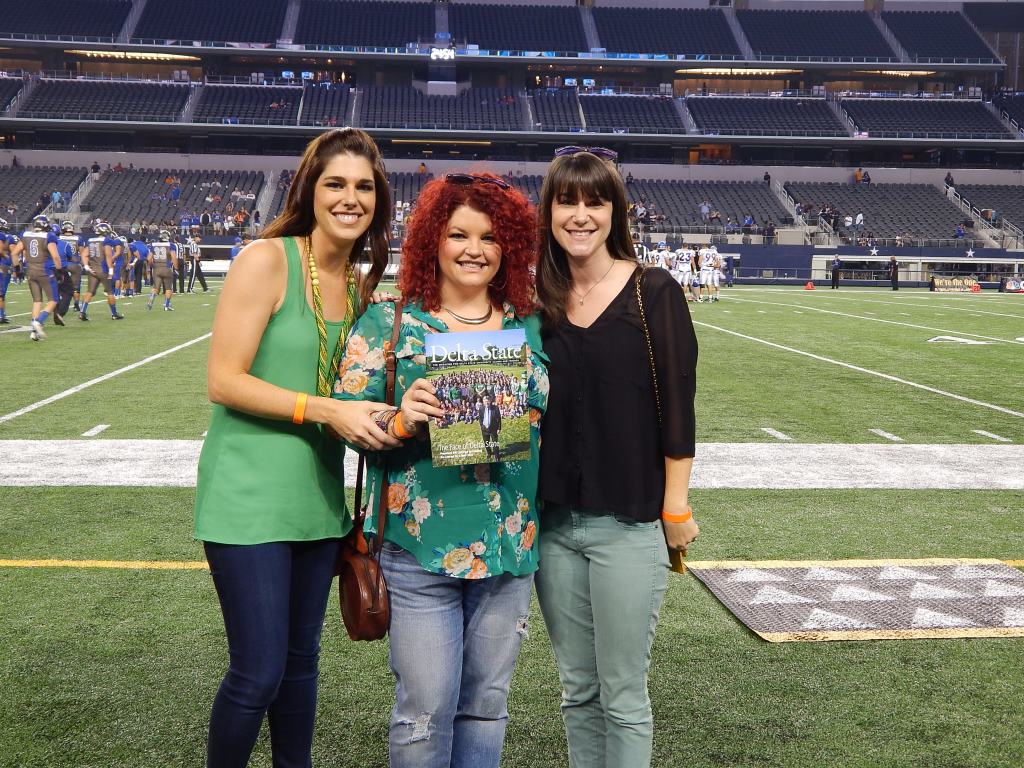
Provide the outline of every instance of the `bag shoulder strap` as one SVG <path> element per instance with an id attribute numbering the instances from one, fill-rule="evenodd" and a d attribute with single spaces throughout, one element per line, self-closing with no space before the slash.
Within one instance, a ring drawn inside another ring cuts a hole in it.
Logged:
<path id="1" fill-rule="evenodd" d="M 645 310 L 641 287 L 641 280 L 644 270 L 638 267 L 634 273 L 635 291 L 640 315 L 642 323 L 647 346 L 652 380 L 655 396 L 659 425 L 662 421 L 662 414 L 660 400 L 660 395 L 653 347 Z"/>
<path id="2" fill-rule="evenodd" d="M 396 351 L 400 335 L 404 305 L 404 300 L 400 299 L 395 301 L 394 320 L 391 337 L 385 351 L 386 356 L 385 363 L 386 378 L 385 399 L 386 404 L 392 406 L 396 405 L 395 396 L 397 361 Z M 389 483 L 387 454 L 384 454 L 381 470 L 382 482 L 378 502 L 377 531 L 374 541 L 374 553 L 378 558 L 383 544 L 388 511 L 387 494 Z"/>

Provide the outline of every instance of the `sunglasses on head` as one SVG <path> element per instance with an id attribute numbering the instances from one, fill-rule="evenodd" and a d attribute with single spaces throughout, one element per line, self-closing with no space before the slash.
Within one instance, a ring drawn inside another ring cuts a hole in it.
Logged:
<path id="1" fill-rule="evenodd" d="M 454 173 L 448 173 L 444 178 L 445 181 L 457 184 L 468 185 L 476 182 L 493 184 L 503 190 L 507 190 L 511 188 L 511 184 L 499 178 L 487 176 L 481 176 L 472 174 Z"/>
<path id="2" fill-rule="evenodd" d="M 602 147 L 586 146 L 578 146 L 572 145 L 559 148 L 555 150 L 554 155 L 556 157 L 572 156 L 581 153 L 590 153 L 603 160 L 614 161 L 618 160 L 618 154 L 616 151 Z"/>

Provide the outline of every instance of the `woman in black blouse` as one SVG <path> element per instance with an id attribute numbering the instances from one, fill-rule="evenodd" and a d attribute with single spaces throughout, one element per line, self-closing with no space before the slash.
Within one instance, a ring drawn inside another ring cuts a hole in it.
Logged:
<path id="1" fill-rule="evenodd" d="M 668 548 L 684 550 L 700 533 L 688 505 L 688 487 L 695 447 L 694 397 L 697 344 L 684 295 L 667 270 L 640 270 L 630 239 L 625 188 L 608 150 L 568 148 L 553 161 L 541 191 L 542 240 L 537 285 L 544 316 L 543 345 L 550 358 L 550 397 L 542 433 L 539 498 L 543 502 L 540 543 L 541 563 L 536 582 L 542 610 L 553 643 L 563 690 L 562 708 L 572 768 L 640 768 L 650 765 L 653 721 L 646 683 L 652 643 L 667 580 Z M 652 349 L 648 348 L 643 321 L 647 321 Z M 656 384 L 651 375 L 651 352 L 656 365 Z"/>

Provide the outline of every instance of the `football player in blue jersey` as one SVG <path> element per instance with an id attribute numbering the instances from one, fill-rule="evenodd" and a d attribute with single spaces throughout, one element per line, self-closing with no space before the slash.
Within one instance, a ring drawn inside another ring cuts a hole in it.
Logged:
<path id="1" fill-rule="evenodd" d="M 9 223 L 5 220 L 0 218 L 0 324 L 9 324 L 10 320 L 6 317 L 6 295 L 12 276 L 13 263 L 10 251 L 11 246 L 18 241 L 16 236 L 9 233 Z"/>
<path id="2" fill-rule="evenodd" d="M 74 223 L 69 220 L 61 221 L 59 238 L 60 242 L 59 250 L 63 261 L 67 278 L 58 284 L 60 296 L 56 314 L 63 318 L 68 312 L 73 298 L 77 312 L 79 303 L 82 271 L 82 238 L 75 231 Z"/>
<path id="3" fill-rule="evenodd" d="M 149 256 L 149 248 L 140 235 L 128 245 L 129 262 L 127 270 L 128 290 L 128 295 L 141 294 L 144 272 Z"/>
<path id="4" fill-rule="evenodd" d="M 81 305 L 80 320 L 88 321 L 88 307 L 94 296 L 98 286 L 103 285 L 112 320 L 124 319 L 117 310 L 115 297 L 112 292 L 110 250 L 107 246 L 112 231 L 109 224 L 98 219 L 93 226 L 93 236 L 85 240 L 86 246 L 83 252 L 83 269 L 88 275 L 88 286 Z"/>
<path id="5" fill-rule="evenodd" d="M 230 251 L 229 258 L 229 270 L 231 264 L 242 249 L 244 247 L 242 238 L 236 236 L 233 242 L 233 246 Z"/>
<path id="6" fill-rule="evenodd" d="M 105 244 L 105 249 L 109 249 L 108 254 L 111 265 L 111 277 L 114 287 L 114 294 L 116 298 L 120 298 L 125 290 L 125 275 L 127 243 L 122 237 L 112 230 Z"/>
<path id="7" fill-rule="evenodd" d="M 39 341 L 46 338 L 44 327 L 46 321 L 57 305 L 57 273 L 64 268 L 58 248 L 60 241 L 51 229 L 48 217 L 39 214 L 32 220 L 32 229 L 25 231 L 21 237 L 21 242 L 12 247 L 12 255 L 26 263 L 25 271 L 33 301 L 30 340 Z M 54 315 L 55 324 L 65 325 L 59 315 Z"/>
<path id="8" fill-rule="evenodd" d="M 149 249 L 149 259 L 152 270 L 152 287 L 149 299 L 147 303 L 147 309 L 151 311 L 158 292 L 164 292 L 164 311 L 173 311 L 171 303 L 174 287 L 174 270 L 179 267 L 179 256 L 178 247 L 168 230 L 160 230 L 157 240 L 153 241 Z"/>

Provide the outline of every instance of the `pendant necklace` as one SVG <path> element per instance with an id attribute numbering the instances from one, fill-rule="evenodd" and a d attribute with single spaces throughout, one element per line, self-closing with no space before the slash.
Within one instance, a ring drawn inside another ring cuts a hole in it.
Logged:
<path id="1" fill-rule="evenodd" d="M 608 275 L 615 264 L 616 259 L 613 259 L 608 269 L 601 278 L 592 285 L 585 293 L 581 294 L 572 286 L 572 290 L 579 298 L 579 304 L 582 306 L 587 297 Z"/>
<path id="2" fill-rule="evenodd" d="M 449 308 L 442 306 L 443 309 L 452 317 L 459 322 L 469 325 L 479 325 L 485 323 L 491 318 L 493 311 L 493 306 L 489 304 L 486 314 L 477 318 L 469 318 L 461 316 Z"/>

